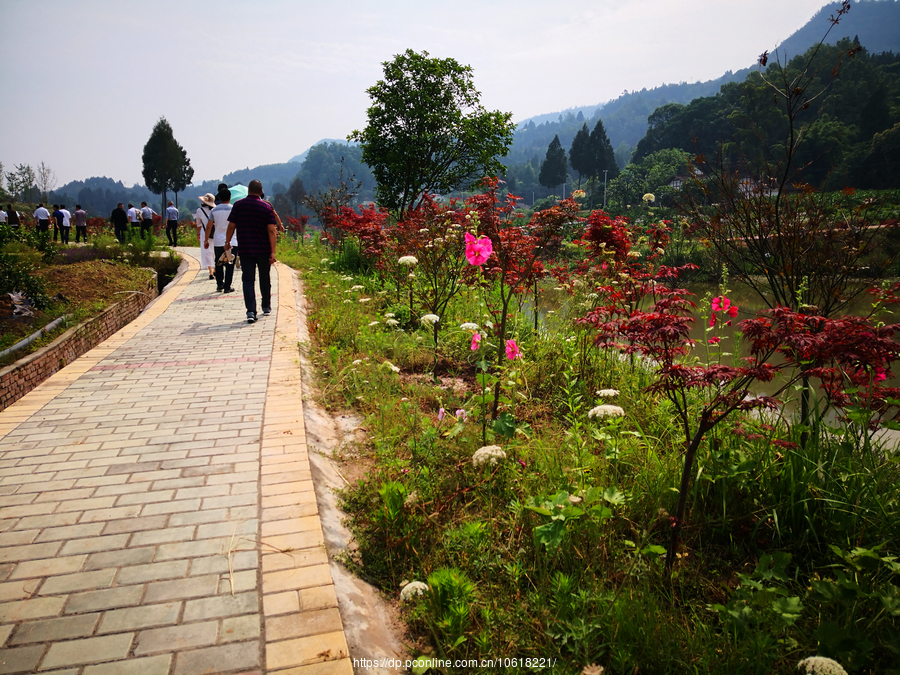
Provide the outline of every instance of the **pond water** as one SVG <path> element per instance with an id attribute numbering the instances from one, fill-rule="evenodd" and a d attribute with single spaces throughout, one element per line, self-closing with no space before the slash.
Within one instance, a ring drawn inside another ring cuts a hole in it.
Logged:
<path id="1" fill-rule="evenodd" d="M 750 355 L 746 343 L 738 343 L 739 353 L 735 354 L 739 321 L 758 316 L 767 307 L 755 291 L 747 286 L 732 284 L 727 296 L 733 305 L 738 306 L 738 316 L 732 320 L 732 326 L 725 326 L 721 320 L 721 311 L 714 330 L 708 330 L 711 298 L 721 295 L 720 285 L 707 283 L 684 284 L 688 291 L 694 295 L 689 298 L 697 304 L 696 319 L 692 325 L 691 338 L 698 342 L 694 352 L 705 362 L 720 362 L 727 365 L 737 364 L 740 357 Z M 544 326 L 549 312 L 574 311 L 572 297 L 563 291 L 547 286 L 540 291 L 539 318 Z M 861 316 L 871 313 L 873 296 L 865 292 L 858 295 L 842 314 Z M 799 393 L 795 391 L 786 391 L 779 397 L 784 403 L 784 409 L 791 414 L 799 408 Z M 768 383 L 759 383 L 758 394 L 771 394 L 782 386 L 784 378 Z M 900 322 L 900 312 L 885 312 L 880 319 L 887 323 Z M 884 383 L 888 386 L 900 387 L 900 371 Z M 718 346 L 709 345 L 707 341 L 712 337 L 718 337 L 722 339 Z M 522 310 L 532 318 L 531 302 Z M 817 397 L 822 391 L 816 387 Z"/>

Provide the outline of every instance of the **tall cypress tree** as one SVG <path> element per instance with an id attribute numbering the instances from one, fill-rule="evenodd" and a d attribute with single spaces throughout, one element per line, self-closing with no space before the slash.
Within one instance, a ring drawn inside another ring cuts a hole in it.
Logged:
<path id="1" fill-rule="evenodd" d="M 557 134 L 549 145 L 545 159 L 541 166 L 540 174 L 538 179 L 540 184 L 548 188 L 552 189 L 566 181 L 568 164 L 565 150 L 562 147 Z"/>
<path id="2" fill-rule="evenodd" d="M 590 136 L 590 143 L 592 170 L 591 175 L 599 177 L 605 169 L 608 171 L 607 178 L 610 180 L 618 175 L 619 170 L 615 158 L 615 154 L 610 141 L 606 133 L 602 120 L 599 118 Z"/>
<path id="3" fill-rule="evenodd" d="M 180 192 L 192 181 L 193 170 L 183 147 L 176 141 L 171 126 L 162 116 L 154 127 L 150 137 L 144 147 L 142 156 L 143 166 L 143 177 L 148 190 L 162 196 L 162 204 L 161 213 L 165 211 L 166 195 L 169 190 Z"/>
<path id="4" fill-rule="evenodd" d="M 591 150 L 591 139 L 587 124 L 585 123 L 582 128 L 575 134 L 569 154 L 569 161 L 573 169 L 579 173 L 579 187 L 580 185 L 582 176 L 594 176 L 594 163 Z"/>

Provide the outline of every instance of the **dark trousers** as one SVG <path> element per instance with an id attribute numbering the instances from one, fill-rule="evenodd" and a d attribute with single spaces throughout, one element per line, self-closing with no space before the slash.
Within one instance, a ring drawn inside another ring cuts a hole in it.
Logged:
<path id="1" fill-rule="evenodd" d="M 243 293 L 246 311 L 257 313 L 257 306 L 255 288 L 255 281 L 257 269 L 259 273 L 259 281 L 262 307 L 263 311 L 271 307 L 271 299 L 270 262 L 268 255 L 254 256 L 241 255 L 241 264 Z"/>
<path id="2" fill-rule="evenodd" d="M 127 225 L 114 225 L 114 232 L 117 239 L 120 243 L 124 243 L 126 239 L 126 234 L 128 229 Z"/>
<path id="3" fill-rule="evenodd" d="M 56 242 L 62 228 L 54 219 L 53 227 L 54 225 L 53 236 L 53 241 Z"/>
<path id="4" fill-rule="evenodd" d="M 234 261 L 230 263 L 219 262 L 219 259 L 225 251 L 224 247 L 214 246 L 215 262 L 215 277 L 217 286 L 217 290 L 230 289 L 232 285 L 235 265 Z M 230 251 L 232 255 L 238 256 L 238 247 L 232 247 Z"/>
<path id="5" fill-rule="evenodd" d="M 69 241 L 70 229 L 72 228 L 63 226 L 59 228 L 60 232 L 60 239 L 61 243 L 68 245 Z"/>
<path id="6" fill-rule="evenodd" d="M 82 226 L 77 225 L 75 226 L 76 232 L 76 244 L 83 236 L 84 243 L 87 243 L 87 230 L 86 225 Z"/>
<path id="7" fill-rule="evenodd" d="M 167 220 L 166 233 L 169 245 L 174 246 L 178 246 L 177 239 L 177 229 L 178 221 L 171 220 Z"/>
<path id="8" fill-rule="evenodd" d="M 50 220 L 38 220 L 38 232 L 49 232 L 49 226 Z"/>
<path id="9" fill-rule="evenodd" d="M 151 233 L 152 227 L 152 221 L 148 220 L 143 220 L 141 223 L 141 237 L 145 238 Z"/>

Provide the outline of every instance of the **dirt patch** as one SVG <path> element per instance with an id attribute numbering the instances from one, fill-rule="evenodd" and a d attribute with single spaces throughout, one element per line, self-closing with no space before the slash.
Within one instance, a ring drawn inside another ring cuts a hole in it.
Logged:
<path id="1" fill-rule="evenodd" d="M 55 265 L 35 270 L 34 275 L 45 281 L 47 297 L 60 296 L 44 311 L 35 311 L 32 317 L 12 317 L 13 305 L 5 294 L 0 300 L 0 346 L 7 347 L 36 331 L 64 314 L 74 315 L 75 320 L 83 320 L 95 315 L 110 305 L 122 300 L 127 292 L 145 289 L 152 272 L 148 270 L 117 263 L 95 260 L 63 265 Z M 20 358 L 29 352 L 25 350 L 17 353 L 14 358 Z M 37 342 L 32 348 L 36 349 L 44 342 Z M 62 326 L 60 332 L 66 330 L 68 326 Z M 46 341 L 53 338 L 42 338 Z"/>
<path id="2" fill-rule="evenodd" d="M 311 468 L 331 570 L 351 658 L 372 660 L 395 659 L 405 660 L 411 658 L 404 646 L 405 628 L 395 604 L 385 599 L 376 588 L 356 577 L 338 561 L 343 555 L 355 549 L 351 533 L 344 525 L 345 515 L 339 508 L 336 492 L 364 475 L 368 468 L 367 461 L 353 450 L 366 439 L 359 417 L 349 414 L 341 414 L 333 417 L 317 403 L 313 386 L 314 374 L 303 349 L 309 342 L 305 301 L 301 282 L 295 273 L 300 320 L 301 366 L 303 373 L 304 417 Z M 377 667 L 356 669 L 356 673 L 379 674 L 404 673 L 403 669 Z M 344 461 L 338 462 L 335 457 L 343 457 Z"/>

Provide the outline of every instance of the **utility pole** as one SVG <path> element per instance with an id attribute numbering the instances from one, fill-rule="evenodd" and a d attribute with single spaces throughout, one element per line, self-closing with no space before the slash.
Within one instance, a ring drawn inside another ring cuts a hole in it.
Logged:
<path id="1" fill-rule="evenodd" d="M 607 176 L 608 170 L 604 169 L 604 190 L 603 209 L 605 213 L 607 206 Z"/>

